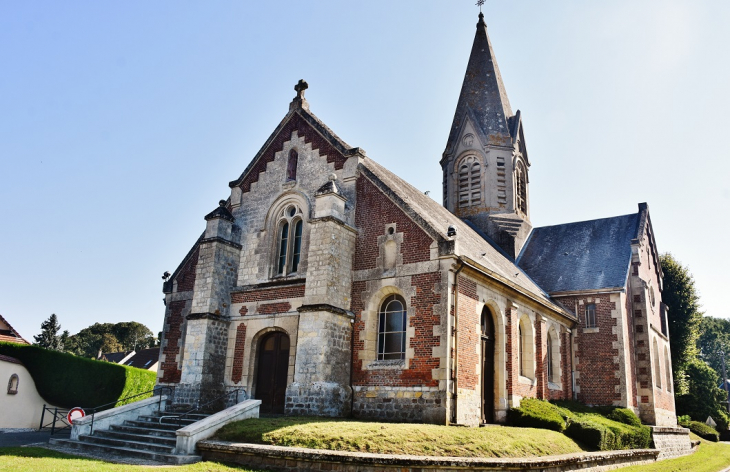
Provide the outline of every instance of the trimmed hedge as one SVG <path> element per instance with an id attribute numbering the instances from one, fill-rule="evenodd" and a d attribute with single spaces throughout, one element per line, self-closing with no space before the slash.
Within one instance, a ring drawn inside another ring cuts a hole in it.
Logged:
<path id="1" fill-rule="evenodd" d="M 683 421 L 678 424 L 684 427 L 688 428 L 694 433 L 704 439 L 715 442 L 719 442 L 719 433 L 715 429 L 708 425 L 704 423 L 696 421 Z"/>
<path id="2" fill-rule="evenodd" d="M 651 431 L 649 427 L 641 425 L 639 418 L 630 410 L 622 408 L 610 407 L 597 407 L 593 408 L 573 401 L 563 401 L 552 403 L 546 401 L 534 399 L 524 399 L 519 408 L 510 409 L 508 415 L 509 423 L 515 426 L 541 428 L 559 431 L 589 447 L 599 450 L 608 450 L 642 448 L 650 448 L 651 440 Z"/>
<path id="3" fill-rule="evenodd" d="M 74 407 L 91 408 L 114 402 L 121 406 L 120 399 L 152 390 L 156 380 L 156 373 L 144 370 L 101 361 L 94 360 L 32 346 L 0 342 L 0 353 L 20 360 L 29 372 L 41 397 L 47 402 L 55 406 L 69 408 Z M 135 401 L 144 398 L 140 397 L 131 401 Z"/>
<path id="4" fill-rule="evenodd" d="M 511 408 L 508 412 L 508 422 L 514 426 L 547 429 L 562 432 L 565 428 L 565 422 L 564 418 L 561 414 L 560 408 L 548 402 L 534 399 L 523 399 L 519 408 Z"/>

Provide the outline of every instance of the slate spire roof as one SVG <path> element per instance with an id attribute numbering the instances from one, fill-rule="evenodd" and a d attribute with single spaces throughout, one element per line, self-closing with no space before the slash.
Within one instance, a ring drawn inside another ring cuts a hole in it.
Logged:
<path id="1" fill-rule="evenodd" d="M 472 120 L 482 135 L 482 139 L 497 138 L 496 142 L 502 142 L 508 137 L 512 138 L 508 121 L 513 114 L 487 31 L 487 27 L 482 13 L 480 13 L 475 37 L 449 137 L 446 148 L 446 152 L 454 148 L 455 141 L 459 139 L 459 132 L 467 116 Z"/>

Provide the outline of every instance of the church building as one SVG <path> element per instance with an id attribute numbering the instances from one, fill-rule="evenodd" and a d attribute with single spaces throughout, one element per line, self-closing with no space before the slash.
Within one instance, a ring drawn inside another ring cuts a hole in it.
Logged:
<path id="1" fill-rule="evenodd" d="M 459 100 L 440 164 L 443 176 L 442 205 L 343 140 L 313 114 L 304 95 L 308 84 L 300 80 L 287 114 L 241 174 L 229 183 L 231 195 L 206 216 L 205 230 L 163 286 L 166 304 L 158 384 L 174 386 L 176 403 L 206 401 L 238 387 L 262 401 L 261 412 L 465 425 L 504 422 L 509 408 L 519 405 L 522 398 L 573 399 L 592 405 L 615 405 L 633 409 L 647 424 L 676 425 L 666 308 L 662 301 L 662 273 L 647 204 L 641 202 L 635 212 L 621 216 L 536 228 L 530 223 L 529 176 L 530 163 L 520 111 L 511 108 L 481 13 Z"/>

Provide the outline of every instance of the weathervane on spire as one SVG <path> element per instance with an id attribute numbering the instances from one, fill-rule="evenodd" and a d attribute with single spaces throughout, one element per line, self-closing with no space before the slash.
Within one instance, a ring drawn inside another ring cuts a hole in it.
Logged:
<path id="1" fill-rule="evenodd" d="M 480 7 L 480 13 L 482 13 L 482 6 L 485 2 L 485 0 L 477 0 L 477 2 L 478 3 L 474 4 Z"/>

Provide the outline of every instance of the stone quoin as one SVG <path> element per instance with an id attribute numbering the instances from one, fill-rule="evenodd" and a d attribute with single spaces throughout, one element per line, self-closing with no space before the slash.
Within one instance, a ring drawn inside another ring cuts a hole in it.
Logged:
<path id="1" fill-rule="evenodd" d="M 505 422 L 507 410 L 525 398 L 574 399 L 588 404 L 621 406 L 635 410 L 648 425 L 676 426 L 666 305 L 662 304 L 662 272 L 647 204 L 628 215 L 536 228 L 530 223 L 529 176 L 530 167 L 521 112 L 511 108 L 481 12 L 447 144 L 439 163 L 443 177 L 442 205 L 366 155 L 363 149 L 348 145 L 311 112 L 304 94 L 309 85 L 301 79 L 286 115 L 241 175 L 230 183 L 230 196 L 205 217 L 207 227 L 163 287 L 166 304 L 158 384 L 176 386 L 176 403 L 204 402 L 240 386 L 262 402 L 261 412 L 465 425 Z"/>

